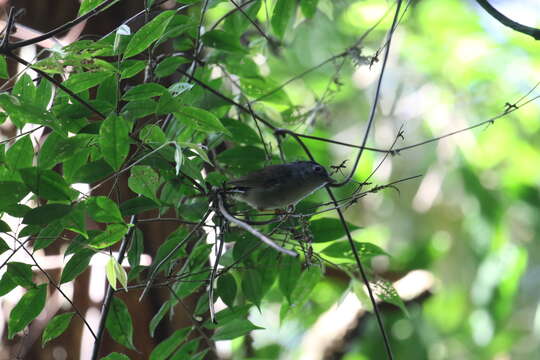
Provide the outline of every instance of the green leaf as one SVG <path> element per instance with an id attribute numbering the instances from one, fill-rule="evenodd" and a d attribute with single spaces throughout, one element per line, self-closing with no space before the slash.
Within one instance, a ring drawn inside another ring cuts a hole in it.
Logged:
<path id="1" fill-rule="evenodd" d="M 229 130 L 230 134 L 235 134 L 231 136 L 226 135 L 230 141 L 232 141 L 238 144 L 256 145 L 261 143 L 261 139 L 253 129 L 244 123 L 240 121 L 229 118 L 222 118 L 221 121 L 225 127 Z"/>
<path id="2" fill-rule="evenodd" d="M 174 304 L 178 303 L 177 302 L 176 300 L 168 300 L 163 303 L 157 313 L 154 315 L 149 324 L 149 332 L 151 337 L 154 337 L 155 331 L 157 327 L 164 317 L 167 314 Z"/>
<path id="3" fill-rule="evenodd" d="M 174 355 L 169 358 L 171 360 L 183 360 L 187 359 L 192 360 L 201 360 L 203 359 L 197 356 L 193 355 L 192 355 L 199 347 L 199 340 L 200 339 L 196 338 L 189 341 L 182 345 Z"/>
<path id="4" fill-rule="evenodd" d="M 168 92 L 167 88 L 163 87 L 163 86 L 156 83 L 148 83 L 144 84 L 140 84 L 130 89 L 124 94 L 122 98 L 127 101 L 137 100 L 141 100 L 154 97 L 160 96 Z"/>
<path id="5" fill-rule="evenodd" d="M 193 84 L 185 82 L 179 82 L 172 84 L 168 89 L 169 93 L 174 97 L 178 97 L 177 96 L 182 94 L 187 91 L 190 91 L 194 86 Z"/>
<path id="6" fill-rule="evenodd" d="M 237 291 L 237 286 L 236 281 L 232 275 L 228 273 L 224 273 L 226 274 L 220 276 L 217 281 L 217 294 L 223 301 L 227 306 L 231 307 L 234 305 L 234 301 L 236 297 Z"/>
<path id="7" fill-rule="evenodd" d="M 240 44 L 239 37 L 221 30 L 213 30 L 206 33 L 202 36 L 202 41 L 206 46 L 226 51 L 234 52 L 247 53 L 247 50 Z"/>
<path id="8" fill-rule="evenodd" d="M 85 14 L 92 10 L 99 5 L 105 1 L 106 0 L 83 0 L 81 4 L 79 9 L 78 16 L 84 15 Z"/>
<path id="9" fill-rule="evenodd" d="M 34 225 L 42 225 L 50 223 L 65 216 L 71 212 L 72 207 L 68 205 L 58 204 L 47 204 L 36 208 L 35 208 L 26 213 L 23 219 L 23 224 Z"/>
<path id="10" fill-rule="evenodd" d="M 138 60 L 127 60 L 123 62 L 122 62 L 120 66 L 121 76 L 120 74 L 121 79 L 125 79 L 130 78 L 136 75 L 143 70 L 146 66 L 146 61 Z"/>
<path id="11" fill-rule="evenodd" d="M 19 204 L 14 204 L 3 207 L 0 202 L 0 209 L 2 209 L 11 216 L 19 218 L 25 216 L 31 209 L 30 207 L 25 205 Z M 0 187 L 1 189 L 1 184 Z"/>
<path id="12" fill-rule="evenodd" d="M 75 93 L 79 93 L 83 91 L 94 87 L 104 82 L 108 78 L 114 74 L 108 71 L 88 71 L 90 72 L 85 72 L 73 74 L 65 81 L 61 83 Z"/>
<path id="13" fill-rule="evenodd" d="M 8 233 L 11 232 L 11 229 L 7 223 L 2 220 L 0 220 L 0 232 L 4 233 Z M 6 250 L 0 242 L 0 254 Z M 8 248 L 9 250 L 9 247 Z"/>
<path id="14" fill-rule="evenodd" d="M 242 290 L 247 300 L 251 301 L 253 303 L 259 308 L 261 301 L 263 295 L 262 288 L 262 279 L 261 275 L 257 270 L 253 269 L 248 269 L 243 273 L 242 280 Z"/>
<path id="15" fill-rule="evenodd" d="M 310 230 L 313 235 L 313 242 L 319 243 L 322 242 L 327 242 L 339 239 L 346 235 L 341 222 L 339 219 L 331 218 L 322 218 L 310 222 Z M 350 232 L 352 232 L 360 227 L 348 223 L 348 227 Z"/>
<path id="16" fill-rule="evenodd" d="M 308 18 L 312 18 L 314 15 L 317 9 L 317 7 L 319 0 L 300 0 L 300 4 L 301 10 L 305 17 Z"/>
<path id="17" fill-rule="evenodd" d="M 286 256 L 281 258 L 281 262 L 279 270 L 279 288 L 282 293 L 290 304 L 292 303 L 291 295 L 297 284 L 299 280 L 301 271 L 301 264 L 298 258 L 295 258 L 290 256 Z"/>
<path id="18" fill-rule="evenodd" d="M 137 267 L 140 263 L 140 258 L 144 250 L 144 236 L 141 230 L 136 227 L 133 234 L 129 250 L 127 255 L 129 264 L 133 268 Z"/>
<path id="19" fill-rule="evenodd" d="M 124 224 L 109 224 L 105 230 L 95 237 L 90 241 L 89 246 L 90 246 L 96 249 L 102 249 L 113 245 L 121 240 L 128 230 L 128 226 Z"/>
<path id="20" fill-rule="evenodd" d="M 0 56 L 0 78 L 4 79 L 8 79 L 9 78 L 9 74 L 7 66 L 7 64 L 5 56 Z"/>
<path id="21" fill-rule="evenodd" d="M 381 301 L 389 303 L 394 305 L 401 309 L 406 316 L 410 316 L 409 315 L 408 311 L 404 303 L 393 286 L 392 283 L 386 280 L 380 280 L 375 283 L 371 283 L 374 292 Z"/>
<path id="22" fill-rule="evenodd" d="M 60 221 L 54 221 L 45 227 L 39 234 L 34 243 L 34 251 L 48 247 L 51 244 L 56 240 L 63 231 L 64 227 Z"/>
<path id="23" fill-rule="evenodd" d="M 131 168 L 131 174 L 128 180 L 128 185 L 131 190 L 136 193 L 144 196 L 153 200 L 157 203 L 159 203 L 156 193 L 160 185 L 160 181 L 159 176 L 150 166 L 142 165 L 138 165 Z"/>
<path id="24" fill-rule="evenodd" d="M 72 318 L 75 313 L 73 312 L 69 312 L 55 316 L 52 320 L 49 321 L 44 330 L 42 336 L 42 347 L 44 347 L 49 341 L 54 339 L 62 334 L 68 327 Z"/>
<path id="25" fill-rule="evenodd" d="M 21 238 L 29 236 L 36 235 L 42 230 L 42 226 L 36 225 L 27 225 L 29 226 L 25 226 L 18 234 L 19 238 Z"/>
<path id="26" fill-rule="evenodd" d="M 63 177 L 59 174 L 52 170 L 46 169 L 39 169 L 34 167 L 28 168 L 20 169 L 19 172 L 26 186 L 35 194 L 48 200 L 70 201 L 76 198 L 77 194 L 75 190 L 71 189 Z"/>
<path id="27" fill-rule="evenodd" d="M 31 139 L 30 139 L 29 135 L 26 135 L 13 144 L 6 153 L 6 161 L 9 167 L 13 170 L 15 170 L 32 166 L 34 151 Z"/>
<path id="28" fill-rule="evenodd" d="M 19 96 L 10 95 L 7 93 L 2 93 L 0 96 L 0 106 L 5 113 L 9 114 L 10 118 L 16 126 L 18 128 L 22 128 L 27 123 L 41 124 L 52 127 L 56 131 L 60 131 L 61 129 L 56 119 L 52 113 L 35 105 L 33 99 L 24 99 Z M 32 89 L 35 86 L 31 85 Z M 32 95 L 28 97 L 33 97 L 33 93 Z"/>
<path id="29" fill-rule="evenodd" d="M 110 257 L 109 260 L 106 265 L 105 269 L 106 273 L 106 277 L 110 286 L 115 290 L 117 289 L 116 286 L 117 274 L 115 268 L 115 263 L 116 261 L 114 257 Z"/>
<path id="30" fill-rule="evenodd" d="M 247 304 L 233 307 L 229 307 L 216 313 L 216 318 L 217 324 L 213 323 L 209 319 L 204 323 L 203 327 L 210 329 L 214 329 L 226 324 L 237 319 L 247 318 L 250 310 L 252 306 L 251 304 Z"/>
<path id="31" fill-rule="evenodd" d="M 182 122 L 185 122 L 189 125 L 193 126 L 195 129 L 206 132 L 221 132 L 226 134 L 231 135 L 228 129 L 226 129 L 217 117 L 213 113 L 199 108 L 187 106 L 183 106 L 175 112 L 175 116 Z"/>
<path id="32" fill-rule="evenodd" d="M 131 121 L 135 121 L 143 117 L 151 115 L 156 115 L 156 111 L 157 103 L 152 99 L 142 100 L 132 101 L 128 102 L 122 109 L 122 113 L 127 119 Z M 164 98 L 163 95 L 160 100 Z"/>
<path id="33" fill-rule="evenodd" d="M 127 356 L 123 354 L 115 352 L 114 352 L 100 359 L 103 360 L 129 360 L 131 359 Z"/>
<path id="34" fill-rule="evenodd" d="M 22 101 L 26 104 L 33 102 L 35 98 L 36 88 L 32 79 L 28 73 L 23 73 L 19 78 L 14 86 L 12 90 L 12 94 L 18 97 Z"/>
<path id="35" fill-rule="evenodd" d="M 105 160 L 114 170 L 118 170 L 123 163 L 129 152 L 130 139 L 129 135 L 130 127 L 126 120 L 122 117 L 112 114 L 105 119 L 100 127 L 99 140 L 100 148 Z"/>
<path id="36" fill-rule="evenodd" d="M 179 56 L 170 56 L 172 57 L 167 57 L 159 63 L 156 67 L 154 71 L 155 75 L 159 78 L 165 77 L 173 74 L 179 66 L 185 63 L 189 62 L 189 60 L 183 57 Z"/>
<path id="37" fill-rule="evenodd" d="M 16 204 L 28 194 L 29 190 L 23 183 L 14 181 L 0 181 L 0 209 L 4 210 L 5 209 Z"/>
<path id="38" fill-rule="evenodd" d="M 271 22 L 274 32 L 279 38 L 283 38 L 285 31 L 293 16 L 296 6 L 296 1 L 284 0 L 277 0 L 277 1 L 272 14 Z"/>
<path id="39" fill-rule="evenodd" d="M 303 271 L 299 278 L 296 286 L 293 291 L 291 295 L 291 308 L 293 308 L 298 312 L 308 299 L 313 289 L 318 283 L 322 277 L 323 273 L 320 267 L 313 265 L 307 269 Z"/>
<path id="40" fill-rule="evenodd" d="M 373 304 L 371 301 L 371 299 L 364 286 L 364 283 L 354 278 L 352 278 L 350 284 L 350 288 L 362 305 L 367 311 L 372 312 L 373 310 Z"/>
<path id="41" fill-rule="evenodd" d="M 106 327 L 111 337 L 118 343 L 130 349 L 135 350 L 133 343 L 133 329 L 132 320 L 128 310 L 124 302 L 117 297 L 113 297 L 111 303 L 110 309 L 106 321 Z"/>
<path id="42" fill-rule="evenodd" d="M 139 134 L 139 139 L 144 143 L 149 145 L 154 148 L 156 148 L 166 143 L 167 142 L 167 138 L 165 134 L 162 129 L 158 126 L 153 124 L 149 124 L 142 128 Z"/>
<path id="43" fill-rule="evenodd" d="M 47 138 L 39 152 L 38 162 L 38 166 L 43 169 L 50 169 L 55 165 L 66 160 L 70 159 L 75 156 L 77 152 L 86 147 L 90 142 L 93 136 L 82 134 L 72 137 L 66 138 L 53 131 Z"/>
<path id="44" fill-rule="evenodd" d="M 1 237 L 0 239 L 0 255 L 9 250 L 11 250 L 11 249 Z M 5 230 L 4 232 L 6 232 Z"/>
<path id="45" fill-rule="evenodd" d="M 99 159 L 99 160 L 88 163 L 79 168 L 79 169 L 73 180 L 75 182 L 88 183 L 88 184 L 96 182 L 103 179 L 112 174 L 114 170 L 112 168 L 104 159 Z"/>
<path id="46" fill-rule="evenodd" d="M 200 288 L 207 280 L 209 276 L 210 271 L 200 271 L 193 274 L 194 275 L 189 275 L 183 278 L 178 284 L 175 290 L 176 296 L 181 299 L 182 299 L 190 295 L 196 290 Z"/>
<path id="47" fill-rule="evenodd" d="M 155 272 L 157 265 L 161 263 L 161 261 L 167 257 L 169 257 L 169 261 L 173 261 L 181 256 L 185 256 L 185 250 L 181 247 L 176 250 L 175 253 L 171 254 L 173 250 L 179 243 L 183 242 L 188 233 L 187 230 L 179 226 L 176 230 L 169 235 L 165 242 L 160 245 L 154 258 L 152 262 L 151 273 Z M 165 269 L 167 265 L 167 262 L 163 263 L 158 271 L 161 271 Z"/>
<path id="48" fill-rule="evenodd" d="M 123 57 L 128 58 L 140 53 L 149 47 L 154 42 L 158 40 L 163 34 L 169 23 L 175 14 L 175 11 L 162 11 L 160 14 L 139 29 L 133 36 L 128 44 Z"/>
<path id="49" fill-rule="evenodd" d="M 188 333 L 190 332 L 190 328 L 186 328 L 177 330 L 170 336 L 155 347 L 150 356 L 150 360 L 166 360 L 187 338 Z"/>
<path id="50" fill-rule="evenodd" d="M 139 196 L 128 200 L 124 202 L 120 205 L 120 209 L 122 216 L 126 216 L 138 214 L 146 211 L 158 208 L 160 206 L 156 202 L 143 196 Z"/>
<path id="51" fill-rule="evenodd" d="M 355 262 L 353 252 L 350 245 L 348 241 L 338 241 L 323 249 L 321 253 L 327 256 L 334 258 L 344 259 L 348 262 Z M 358 253 L 360 258 L 362 262 L 367 262 L 376 256 L 383 255 L 388 255 L 385 251 L 376 245 L 371 243 L 354 241 L 356 249 Z"/>
<path id="52" fill-rule="evenodd" d="M 127 274 L 125 270 L 118 262 L 114 257 L 110 257 L 108 262 L 107 262 L 105 270 L 106 270 L 106 276 L 111 287 L 116 291 L 116 281 L 118 280 L 127 292 Z"/>
<path id="53" fill-rule="evenodd" d="M 60 280 L 60 284 L 68 282 L 72 280 L 87 269 L 91 259 L 95 252 L 93 249 L 83 248 L 78 252 L 71 257 L 67 263 L 62 271 L 61 279 Z"/>
<path id="54" fill-rule="evenodd" d="M 175 148 L 179 149 L 179 146 L 187 147 L 188 148 L 194 152 L 203 160 L 209 164 L 213 166 L 214 166 L 208 155 L 205 150 L 207 150 L 205 146 L 201 144 L 197 144 L 186 142 L 178 142 L 175 144 L 180 145 Z"/>
<path id="55" fill-rule="evenodd" d="M 34 104 L 40 108 L 47 109 L 51 100 L 53 93 L 53 84 L 49 81 L 40 81 L 35 93 Z"/>
<path id="56" fill-rule="evenodd" d="M 265 329 L 255 325 L 246 319 L 235 319 L 224 326 L 218 329 L 212 337 L 213 341 L 227 340 L 231 340 L 237 338 L 246 334 L 254 330 L 261 329 Z"/>
<path id="57" fill-rule="evenodd" d="M 23 330 L 27 325 L 41 313 L 45 305 L 47 294 L 47 284 L 41 284 L 35 288 L 28 290 L 11 311 L 8 322 L 8 339 L 13 339 L 16 333 Z"/>
<path id="58" fill-rule="evenodd" d="M 100 84 L 97 91 L 96 100 L 101 101 L 105 103 L 110 106 L 109 110 L 104 112 L 108 113 L 112 111 L 116 108 L 118 104 L 119 90 L 119 82 L 117 77 L 110 77 Z M 101 123 L 90 123 L 88 126 L 92 124 L 97 127 Z"/>
<path id="59" fill-rule="evenodd" d="M 0 296 L 3 296 L 7 294 L 16 287 L 17 287 L 17 284 L 12 280 L 10 275 L 6 271 L 0 280 Z"/>
<path id="60" fill-rule="evenodd" d="M 176 176 L 178 176 L 180 172 L 180 170 L 183 160 L 183 155 L 181 147 L 176 143 L 174 143 L 175 147 L 174 157 L 175 163 L 175 172 Z"/>
<path id="61" fill-rule="evenodd" d="M 94 196 L 89 198 L 85 201 L 86 207 L 88 213 L 96 222 L 109 223 L 124 223 L 124 220 L 122 216 L 119 208 L 117 204 L 112 200 L 105 196 Z"/>
<path id="62" fill-rule="evenodd" d="M 244 173 L 251 171 L 256 170 L 261 168 L 266 158 L 264 150 L 253 146 L 238 146 L 224 151 L 217 156 L 218 161 L 225 164 L 234 169 L 239 170 Z"/>
<path id="63" fill-rule="evenodd" d="M 243 11 L 237 11 L 232 14 L 228 14 L 225 20 L 223 28 L 229 33 L 234 33 L 239 39 L 251 24 L 250 19 L 257 21 L 256 20 L 257 14 L 261 8 L 262 0 L 258 0 L 246 5 L 242 6 Z"/>
<path id="64" fill-rule="evenodd" d="M 23 263 L 17 262 L 11 262 L 7 264 L 7 273 L 12 281 L 17 285 L 21 286 L 28 289 L 33 288 L 36 286 L 33 281 L 33 273 L 31 265 Z"/>
<path id="65" fill-rule="evenodd" d="M 85 204 L 83 203 L 76 204 L 71 212 L 61 220 L 62 226 L 66 229 L 82 235 L 83 237 L 87 239 L 88 235 L 86 223 L 86 219 Z"/>

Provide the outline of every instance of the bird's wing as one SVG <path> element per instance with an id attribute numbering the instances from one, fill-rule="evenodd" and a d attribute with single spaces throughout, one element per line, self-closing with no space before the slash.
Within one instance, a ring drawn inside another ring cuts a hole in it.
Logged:
<path id="1" fill-rule="evenodd" d="M 270 187 L 274 186 L 279 183 L 283 176 L 288 176 L 289 168 L 283 168 L 284 165 L 272 165 L 260 170 L 254 172 L 246 176 L 231 180 L 227 184 L 232 186 L 249 188 L 254 187 Z M 284 174 L 284 171 L 288 173 Z"/>

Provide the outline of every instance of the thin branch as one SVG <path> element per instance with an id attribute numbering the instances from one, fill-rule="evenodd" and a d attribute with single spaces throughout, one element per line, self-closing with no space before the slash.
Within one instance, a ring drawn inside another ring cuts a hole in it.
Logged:
<path id="1" fill-rule="evenodd" d="M 254 2 L 256 0 L 250 0 L 238 5 L 239 6 L 232 9 L 225 14 L 219 19 L 212 26 L 209 30 L 211 31 L 216 29 L 218 25 L 228 17 L 234 13 L 240 9 L 238 8 L 244 7 Z"/>
<path id="2" fill-rule="evenodd" d="M 484 10 L 501 23 L 506 26 L 518 32 L 528 35 L 532 37 L 536 40 L 540 40 L 540 29 L 535 28 L 524 25 L 517 22 L 509 18 L 500 12 L 496 9 L 486 0 L 475 0 Z"/>
<path id="3" fill-rule="evenodd" d="M 389 31 L 387 37 L 388 38 L 381 69 L 377 83 L 375 95 L 371 108 L 368 123 L 364 135 L 362 143 L 355 160 L 350 173 L 344 180 L 338 183 L 332 184 L 333 187 L 338 187 L 347 184 L 353 176 L 357 168 L 367 142 L 371 129 L 373 125 L 381 90 L 383 78 L 388 60 L 393 35 L 396 28 L 400 12 L 402 1 L 398 0 L 396 11 Z M 389 354 L 391 358 L 391 353 L 389 353 Z"/>
<path id="4" fill-rule="evenodd" d="M 348 50 L 341 53 L 333 56 L 312 67 L 293 77 L 283 83 L 277 87 L 264 94 L 257 98 L 251 101 L 251 104 L 258 102 L 272 95 L 282 89 L 289 84 L 322 67 L 323 66 L 337 59 L 348 55 Z"/>
<path id="5" fill-rule="evenodd" d="M 41 273 L 47 278 L 49 282 L 62 296 L 72 307 L 75 311 L 77 315 L 83 322 L 96 341 L 97 339 L 96 335 L 90 325 L 87 321 L 85 317 L 75 304 L 73 302 L 63 291 L 60 287 L 54 280 L 39 264 L 32 253 L 17 239 L 13 237 L 20 245 L 26 253 L 32 260 Z"/>
<path id="6" fill-rule="evenodd" d="M 270 43 L 274 43 L 273 42 L 259 25 L 252 19 L 250 17 L 242 8 L 241 5 L 237 4 L 234 0 L 230 0 L 230 1 L 247 19 L 258 31 L 261 35 L 263 37 Z"/>
<path id="7" fill-rule="evenodd" d="M 269 246 L 280 252 L 290 256 L 296 257 L 298 255 L 295 251 L 284 248 L 278 245 L 272 240 L 263 234 L 246 223 L 232 216 L 225 208 L 221 194 L 217 194 L 218 206 L 220 212 L 228 221 L 233 223 L 237 225 L 250 233 L 258 238 L 263 242 Z"/>
<path id="8" fill-rule="evenodd" d="M 106 320 L 114 294 L 114 290 L 110 284 L 108 284 L 107 289 L 104 300 L 102 306 L 100 319 L 97 332 L 96 334 L 97 338 L 94 344 L 91 360 L 97 360 L 99 355 L 102 340 L 105 327 Z M 125 256 L 128 244 L 133 235 L 137 219 L 134 214 L 129 221 L 130 227 L 128 232 L 123 238 L 118 252 L 117 261 L 120 265 L 121 264 Z"/>
<path id="9" fill-rule="evenodd" d="M 107 8 L 120 0 L 107 0 L 102 3 L 87 13 L 52 30 L 40 36 L 35 37 L 31 39 L 17 42 L 10 44 L 6 46 L 6 50 L 10 52 L 14 50 L 25 46 L 32 45 L 51 38 L 62 32 L 66 31 L 78 24 L 93 17 L 97 15 Z"/>
<path id="10" fill-rule="evenodd" d="M 210 86 L 181 69 L 177 69 L 178 72 L 185 76 L 190 80 L 193 81 L 206 90 L 210 92 L 229 103 L 236 106 L 241 110 L 246 113 L 250 113 L 249 109 L 232 99 L 228 97 L 222 93 L 214 89 Z M 256 114 L 253 114 L 256 118 L 266 126 L 273 130 L 277 128 L 268 121 L 264 119 L 260 116 Z"/>
<path id="11" fill-rule="evenodd" d="M 525 105 L 540 98 L 540 94 L 519 105 L 514 104 L 511 108 L 507 109 L 502 113 L 489 119 L 473 125 L 454 131 L 448 133 L 440 136 L 417 143 L 399 148 L 393 150 L 394 153 L 399 153 L 402 151 L 407 150 L 421 146 L 430 143 L 435 142 L 448 137 L 467 131 L 471 130 L 475 128 L 490 124 L 492 124 L 497 120 L 519 109 Z"/>
<path id="12" fill-rule="evenodd" d="M 20 245 L 15 249 L 12 250 L 12 252 L 4 261 L 0 266 L 0 270 L 5 267 L 8 262 L 25 244 L 33 239 L 31 236 L 23 242 L 22 243 L 18 241 Z"/>
<path id="13" fill-rule="evenodd" d="M 12 32 L 15 19 L 15 14 L 14 7 L 11 7 L 9 12 L 7 24 L 4 31 L 5 34 L 0 45 L 0 48 L 4 51 L 6 51 L 7 47 L 9 44 L 9 36 L 10 38 Z"/>

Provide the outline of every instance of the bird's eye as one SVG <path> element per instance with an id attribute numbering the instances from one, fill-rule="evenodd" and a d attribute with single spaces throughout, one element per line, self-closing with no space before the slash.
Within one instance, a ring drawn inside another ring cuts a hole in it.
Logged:
<path id="1" fill-rule="evenodd" d="M 322 172 L 323 170 L 324 169 L 320 166 L 316 165 L 317 166 L 314 166 L 313 170 L 318 173 Z"/>

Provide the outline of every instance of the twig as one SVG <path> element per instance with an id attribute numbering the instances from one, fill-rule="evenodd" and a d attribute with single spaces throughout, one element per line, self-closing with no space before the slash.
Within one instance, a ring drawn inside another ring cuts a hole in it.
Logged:
<path id="1" fill-rule="evenodd" d="M 102 12 L 106 8 L 121 0 L 107 0 L 102 3 L 87 13 L 52 30 L 40 36 L 35 37 L 31 39 L 17 42 L 10 44 L 6 45 L 6 50 L 10 52 L 14 50 L 25 46 L 32 45 L 51 38 L 58 34 L 71 28 L 78 24 L 95 16 Z"/>
<path id="2" fill-rule="evenodd" d="M 229 16 L 239 10 L 239 8 L 244 7 L 254 2 L 256 0 L 250 0 L 238 5 L 238 7 L 233 8 L 214 23 L 210 29 L 211 32 L 213 30 L 218 27 L 217 26 Z"/>
<path id="3" fill-rule="evenodd" d="M 518 32 L 528 35 L 532 37 L 536 40 L 540 40 L 540 29 L 535 28 L 524 25 L 517 22 L 507 17 L 501 13 L 496 9 L 486 0 L 475 0 L 479 5 L 494 18 L 504 25 Z"/>
<path id="4" fill-rule="evenodd" d="M 32 260 L 41 273 L 47 278 L 49 282 L 62 296 L 72 307 L 75 311 L 77 315 L 83 322 L 96 341 L 97 339 L 96 335 L 90 325 L 87 321 L 85 317 L 75 304 L 73 302 L 63 291 L 60 287 L 54 280 L 39 264 L 32 253 L 15 237 L 13 237 L 20 245 L 20 246 Z"/>
<path id="5" fill-rule="evenodd" d="M 368 122 L 361 145 L 362 146 L 359 150 L 349 175 L 342 181 L 331 185 L 334 187 L 338 187 L 347 184 L 353 176 L 357 168 L 367 142 L 368 137 L 373 124 L 380 94 L 384 75 L 389 55 L 391 42 L 397 23 L 399 16 L 402 3 L 402 0 L 398 0 L 396 11 L 388 34 L 388 38 L 381 69 L 377 83 L 375 95 L 371 108 Z"/>
<path id="6" fill-rule="evenodd" d="M 230 0 L 230 1 L 247 19 L 258 31 L 270 44 L 273 43 L 273 42 L 259 25 L 252 19 L 250 17 L 242 8 L 241 5 L 237 4 L 234 0 Z"/>
<path id="7" fill-rule="evenodd" d="M 217 194 L 218 206 L 220 213 L 229 221 L 239 226 L 250 233 L 258 238 L 269 246 L 284 254 L 295 257 L 299 255 L 293 250 L 286 249 L 278 245 L 272 240 L 252 227 L 246 223 L 232 216 L 225 208 L 223 203 L 223 199 L 221 194 Z"/>

